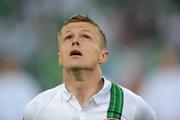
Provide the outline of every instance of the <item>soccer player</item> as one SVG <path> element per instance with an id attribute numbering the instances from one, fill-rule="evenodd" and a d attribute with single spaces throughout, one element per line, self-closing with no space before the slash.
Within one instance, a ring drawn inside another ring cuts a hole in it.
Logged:
<path id="1" fill-rule="evenodd" d="M 155 120 L 156 118 L 155 113 L 143 99 L 127 89 L 108 80 L 102 76 L 101 65 L 108 60 L 109 54 L 106 48 L 106 38 L 103 32 L 99 26 L 93 20 L 86 16 L 77 15 L 70 18 L 66 21 L 64 23 L 58 34 L 59 50 L 59 64 L 63 65 L 63 77 L 64 83 L 56 87 L 46 91 L 40 94 L 36 97 L 28 104 L 24 113 L 24 120 L 108 120 L 120 120 Z"/>

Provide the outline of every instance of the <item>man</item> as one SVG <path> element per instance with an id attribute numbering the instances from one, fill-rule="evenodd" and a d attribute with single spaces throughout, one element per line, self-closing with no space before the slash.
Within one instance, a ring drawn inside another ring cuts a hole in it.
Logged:
<path id="1" fill-rule="evenodd" d="M 155 115 L 151 108 L 147 104 L 142 98 L 136 95 L 125 88 L 119 85 L 112 83 L 102 76 L 101 65 L 107 61 L 109 54 L 106 48 L 106 38 L 104 34 L 98 25 L 92 20 L 86 16 L 77 15 L 72 17 L 66 21 L 61 29 L 58 34 L 59 48 L 59 64 L 63 64 L 63 75 L 64 83 L 52 89 L 46 91 L 42 93 L 32 100 L 28 105 L 25 111 L 24 116 L 24 120 L 102 120 L 107 119 L 136 120 L 155 120 Z"/>

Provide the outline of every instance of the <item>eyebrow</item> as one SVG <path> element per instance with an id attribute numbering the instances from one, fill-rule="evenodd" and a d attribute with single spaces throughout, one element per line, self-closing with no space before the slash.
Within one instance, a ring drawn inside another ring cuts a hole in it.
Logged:
<path id="1" fill-rule="evenodd" d="M 65 33 L 67 33 L 71 31 L 72 30 L 69 30 L 65 31 Z"/>
<path id="2" fill-rule="evenodd" d="M 90 32 L 90 30 L 84 29 L 81 31 Z"/>
<path id="3" fill-rule="evenodd" d="M 90 30 L 84 29 L 83 29 L 80 31 L 86 32 L 90 32 Z M 71 30 L 67 30 L 67 31 L 64 32 L 66 33 L 71 32 Z"/>

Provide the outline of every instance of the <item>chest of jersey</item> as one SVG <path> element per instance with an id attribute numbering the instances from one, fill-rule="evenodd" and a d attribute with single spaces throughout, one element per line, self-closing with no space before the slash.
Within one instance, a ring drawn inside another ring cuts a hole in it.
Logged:
<path id="1" fill-rule="evenodd" d="M 42 120 L 104 120 L 106 117 L 108 105 L 107 103 L 101 104 L 98 105 L 92 102 L 87 103 L 83 108 L 80 108 L 76 102 L 72 101 L 58 103 L 54 101 L 52 101 L 52 102 L 48 104 L 44 110 L 43 110 L 41 115 L 39 119 Z"/>

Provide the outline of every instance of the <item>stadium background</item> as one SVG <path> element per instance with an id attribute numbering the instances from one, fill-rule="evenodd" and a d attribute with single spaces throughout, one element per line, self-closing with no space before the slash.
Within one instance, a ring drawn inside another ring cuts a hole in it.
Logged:
<path id="1" fill-rule="evenodd" d="M 0 119 L 3 120 L 17 119 L 21 118 L 24 107 L 32 97 L 45 90 L 53 87 L 63 82 L 62 79 L 62 67 L 58 66 L 57 57 L 58 48 L 57 43 L 57 33 L 63 22 L 65 20 L 74 14 L 81 14 L 90 16 L 93 19 L 99 24 L 105 33 L 108 40 L 108 49 L 110 52 L 110 58 L 108 62 L 102 66 L 104 75 L 105 76 L 113 81 L 121 84 L 144 98 L 153 108 L 157 113 L 159 120 L 176 120 L 180 119 L 180 103 L 178 102 L 180 99 L 180 56 L 179 52 L 180 48 L 180 2 L 177 0 L 96 0 L 13 0 L 1 0 L 0 3 Z"/>

